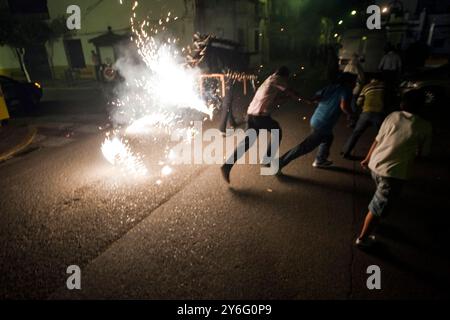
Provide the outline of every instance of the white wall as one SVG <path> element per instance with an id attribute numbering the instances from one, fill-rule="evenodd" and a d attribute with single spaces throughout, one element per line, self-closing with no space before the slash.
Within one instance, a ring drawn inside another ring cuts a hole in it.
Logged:
<path id="1" fill-rule="evenodd" d="M 267 37 L 266 28 L 263 22 L 257 20 L 255 9 L 255 5 L 253 1 L 241 0 L 235 2 L 230 0 L 213 0 L 207 5 L 199 23 L 202 32 L 213 34 L 220 38 L 231 40 L 238 42 L 243 46 L 243 51 L 248 52 L 255 52 L 255 29 L 264 34 L 259 40 L 260 42 L 258 54 L 251 56 L 250 64 L 254 66 L 261 64 L 262 58 L 267 46 L 267 40 L 262 37 Z M 239 37 L 242 32 L 242 39 Z"/>
<path id="2" fill-rule="evenodd" d="M 0 46 L 0 70 L 5 69 L 20 69 L 20 65 L 17 56 L 14 51 L 10 47 L 6 46 Z"/>
<path id="3" fill-rule="evenodd" d="M 78 5 L 81 10 L 81 30 L 78 30 L 72 38 L 81 40 L 86 63 L 87 65 L 91 65 L 91 50 L 94 50 L 94 46 L 87 41 L 107 31 L 108 26 L 112 26 L 112 31 L 118 34 L 125 34 L 130 28 L 130 22 L 131 10 L 134 0 L 122 0 L 123 4 L 121 6 L 118 0 L 48 0 L 48 6 L 50 17 L 53 18 L 63 15 L 67 15 L 66 10 L 69 5 Z M 172 17 L 178 16 L 179 19 L 171 24 L 170 28 L 174 35 L 180 38 L 180 44 L 185 45 L 191 42 L 194 31 L 194 22 L 192 1 L 188 1 L 187 13 L 184 4 L 184 0 L 141 0 L 136 10 L 137 15 L 137 19 L 149 16 L 151 22 L 157 23 L 160 17 L 167 16 L 167 12 L 171 12 Z M 55 44 L 54 66 L 67 66 L 68 64 L 62 40 Z"/>

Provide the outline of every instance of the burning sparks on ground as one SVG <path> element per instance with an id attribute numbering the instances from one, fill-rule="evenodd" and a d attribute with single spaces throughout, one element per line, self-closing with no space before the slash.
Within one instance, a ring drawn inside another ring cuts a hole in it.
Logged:
<path id="1" fill-rule="evenodd" d="M 107 136 L 101 147 L 102 152 L 104 156 L 112 165 L 117 166 L 123 170 L 128 174 L 132 174 L 138 176 L 145 176 L 148 171 L 144 164 L 143 165 L 142 159 L 140 156 L 133 153 L 127 143 L 127 142 L 117 137 L 112 137 Z"/>
<path id="2" fill-rule="evenodd" d="M 166 165 L 166 166 L 163 167 L 161 171 L 161 173 L 163 176 L 167 176 L 171 174 L 173 172 L 172 168 Z"/>
<path id="3" fill-rule="evenodd" d="M 198 88 L 200 73 L 199 69 L 189 67 L 185 62 L 185 57 L 181 55 L 184 50 L 179 50 L 177 43 L 178 39 L 168 34 L 166 25 L 177 19 L 170 12 L 153 26 L 147 21 L 137 21 L 136 12 L 139 4 L 136 0 L 132 6 L 132 11 L 130 20 L 132 33 L 131 39 L 136 44 L 138 59 L 129 52 L 116 62 L 115 67 L 124 79 L 124 84 L 116 88 L 117 98 L 111 103 L 114 107 L 113 121 L 123 126 L 125 134 L 151 134 L 161 129 L 168 134 L 180 128 L 189 132 L 189 125 L 185 125 L 185 109 L 195 110 L 204 116 L 205 114 L 211 119 L 213 115 L 214 106 L 206 104 L 201 98 Z M 127 140 L 120 137 L 117 130 L 112 138 L 108 134 L 101 148 L 104 157 L 112 164 L 131 174 L 145 175 L 148 171 L 139 155 L 133 153 Z M 173 171 L 170 167 L 164 166 L 161 171 L 162 176 L 170 175 Z"/>

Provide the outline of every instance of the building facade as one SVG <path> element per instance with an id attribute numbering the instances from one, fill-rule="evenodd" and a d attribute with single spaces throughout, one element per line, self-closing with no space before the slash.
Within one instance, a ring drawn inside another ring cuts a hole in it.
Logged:
<path id="1" fill-rule="evenodd" d="M 50 43 L 43 44 L 37 48 L 27 48 L 25 55 L 26 64 L 33 79 L 65 79 L 70 78 L 95 79 L 95 62 L 99 59 L 103 62 L 114 62 L 118 57 L 118 49 L 115 44 L 121 37 L 125 39 L 131 34 L 130 19 L 135 0 L 33 0 L 41 3 L 41 7 L 32 12 L 26 12 L 25 8 L 29 8 L 30 0 L 0 0 L 1 8 L 17 14 L 39 14 L 44 20 L 51 20 L 60 17 L 68 17 L 67 8 L 71 5 L 77 5 L 81 12 L 81 28 Z M 136 10 L 136 20 L 145 19 L 156 25 L 161 17 L 166 17 L 168 12 L 178 19 L 168 26 L 173 36 L 180 39 L 180 45 L 185 46 L 192 43 L 192 37 L 195 32 L 214 34 L 218 37 L 238 42 L 241 50 L 250 56 L 250 65 L 259 65 L 268 54 L 268 40 L 266 36 L 266 0 L 246 0 L 242 1 L 230 0 L 155 0 L 151 1 L 140 1 Z M 24 78 L 14 49 L 7 46 L 0 46 L 0 73 L 17 78 Z M 25 3 L 21 8 L 16 3 Z"/>
<path id="2" fill-rule="evenodd" d="M 350 59 L 353 53 L 357 53 L 364 58 L 364 69 L 369 72 L 374 72 L 378 71 L 378 65 L 388 46 L 397 49 L 402 55 L 405 69 L 413 70 L 424 65 L 440 65 L 448 62 L 450 55 L 450 0 L 379 0 L 375 2 L 382 8 L 382 30 L 367 30 L 367 28 L 352 28 L 345 31 L 341 38 L 342 47 L 339 53 L 342 69 Z"/>
<path id="3" fill-rule="evenodd" d="M 233 41 L 239 44 L 243 53 L 247 54 L 249 58 L 250 66 L 256 66 L 268 60 L 269 56 L 269 37 L 268 30 L 269 0 L 196 0 L 196 12 L 195 27 L 198 32 L 212 34 L 219 38 Z"/>
<path id="4" fill-rule="evenodd" d="M 405 49 L 416 42 L 420 42 L 428 46 L 431 55 L 450 55 L 450 0 L 384 0 L 377 1 L 380 6 L 387 9 L 384 16 L 383 26 L 386 30 L 387 41 L 395 46 Z"/>

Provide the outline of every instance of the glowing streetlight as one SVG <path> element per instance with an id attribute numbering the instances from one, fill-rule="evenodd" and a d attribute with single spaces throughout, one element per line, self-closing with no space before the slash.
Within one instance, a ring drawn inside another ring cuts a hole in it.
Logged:
<path id="1" fill-rule="evenodd" d="M 389 8 L 387 7 L 383 7 L 382 9 L 382 13 L 387 13 L 389 10 Z"/>
<path id="2" fill-rule="evenodd" d="M 352 16 L 354 16 L 358 13 L 357 12 L 356 10 L 352 10 L 351 13 Z"/>
<path id="3" fill-rule="evenodd" d="M 335 33 L 334 36 L 334 38 L 337 38 L 339 36 L 338 33 Z"/>
<path id="4" fill-rule="evenodd" d="M 343 20 L 339 20 L 338 25 L 342 25 L 343 24 Z"/>

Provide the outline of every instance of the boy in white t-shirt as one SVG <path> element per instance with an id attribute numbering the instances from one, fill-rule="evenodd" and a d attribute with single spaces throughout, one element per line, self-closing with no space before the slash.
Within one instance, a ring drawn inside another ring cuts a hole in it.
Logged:
<path id="1" fill-rule="evenodd" d="M 425 100 L 424 93 L 417 89 L 404 94 L 401 105 L 401 111 L 391 113 L 384 121 L 366 157 L 361 163 L 363 168 L 369 168 L 376 185 L 376 191 L 368 207 L 368 212 L 361 232 L 356 241 L 356 245 L 361 248 L 367 248 L 374 244 L 375 239 L 372 233 L 382 217 L 386 215 L 393 202 L 398 198 L 404 182 L 410 177 L 414 160 L 417 155 L 426 156 L 430 152 L 432 128 L 430 123 L 418 116 L 417 112 L 423 107 Z"/>

